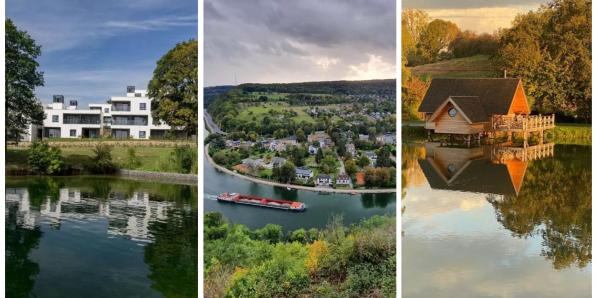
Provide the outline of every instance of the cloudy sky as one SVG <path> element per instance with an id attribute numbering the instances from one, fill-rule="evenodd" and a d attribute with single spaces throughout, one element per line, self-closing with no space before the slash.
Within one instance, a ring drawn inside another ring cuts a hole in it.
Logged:
<path id="1" fill-rule="evenodd" d="M 209 86 L 250 82 L 293 82 L 322 80 L 395 78 L 395 35 L 396 9 L 394 0 L 331 0 L 327 1 L 311 0 L 292 1 L 259 0 L 245 1 L 223 0 L 206 0 L 204 8 L 205 29 L 205 86 Z"/>
<path id="2" fill-rule="evenodd" d="M 103 102 L 111 96 L 124 94 L 128 85 L 134 85 L 141 89 L 145 89 L 158 59 L 177 43 L 192 38 L 197 38 L 197 0 L 114 0 L 92 1 L 62 0 L 6 0 L 6 16 L 12 19 L 19 29 L 27 31 L 42 47 L 42 54 L 39 60 L 40 68 L 45 74 L 45 86 L 37 89 L 35 94 L 44 102 L 51 102 L 51 94 L 64 94 L 66 99 L 79 99 L 80 104 L 86 105 L 91 102 Z"/>
<path id="3" fill-rule="evenodd" d="M 411 8 L 422 9 L 429 13 L 430 17 L 434 19 L 438 18 L 452 21 L 458 25 L 462 30 L 470 30 L 478 32 L 493 33 L 496 29 L 510 27 L 512 21 L 517 14 L 523 13 L 539 8 L 541 4 L 547 3 L 547 0 L 454 0 L 450 1 L 442 0 L 403 0 L 402 4 L 402 8 Z"/>

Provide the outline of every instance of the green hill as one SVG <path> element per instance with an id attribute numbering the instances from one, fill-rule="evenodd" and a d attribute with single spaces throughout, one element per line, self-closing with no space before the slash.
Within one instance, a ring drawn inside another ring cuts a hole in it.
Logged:
<path id="1" fill-rule="evenodd" d="M 487 55 L 479 55 L 470 57 L 451 59 L 429 64 L 422 65 L 410 68 L 413 74 L 420 77 L 445 78 L 487 77 L 500 77 L 501 73 L 493 66 L 491 61 Z"/>

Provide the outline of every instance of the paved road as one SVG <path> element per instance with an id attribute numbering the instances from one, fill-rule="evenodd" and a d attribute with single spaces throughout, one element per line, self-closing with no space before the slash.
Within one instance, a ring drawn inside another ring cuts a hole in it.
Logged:
<path id="1" fill-rule="evenodd" d="M 206 125 L 206 128 L 212 133 L 224 134 L 225 135 L 226 133 L 220 129 L 218 125 L 214 122 L 210 114 L 204 108 L 204 117 Z"/>

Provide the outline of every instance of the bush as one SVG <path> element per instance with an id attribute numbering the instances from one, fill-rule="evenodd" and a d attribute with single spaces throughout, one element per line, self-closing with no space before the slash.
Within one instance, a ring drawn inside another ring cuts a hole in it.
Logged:
<path id="1" fill-rule="evenodd" d="M 46 174 L 50 175 L 59 173 L 62 169 L 64 164 L 61 154 L 61 150 L 59 148 L 50 146 L 44 142 L 35 142 L 30 146 L 29 152 L 28 163 L 32 171 L 38 174 Z"/>
<path id="2" fill-rule="evenodd" d="M 99 142 L 93 149 L 94 156 L 92 157 L 92 161 L 91 170 L 93 173 L 100 174 L 110 174 L 116 172 L 117 168 L 113 162 L 111 154 L 113 147 L 110 145 Z"/>
<path id="3" fill-rule="evenodd" d="M 126 167 L 131 169 L 135 169 L 139 167 L 141 164 L 141 162 L 139 158 L 136 154 L 136 150 L 132 147 L 129 147 L 127 151 L 127 158 Z"/>
<path id="4" fill-rule="evenodd" d="M 173 171 L 180 173 L 189 174 L 196 168 L 196 162 L 197 157 L 196 154 L 196 150 L 195 150 L 189 146 L 177 146 L 171 154 L 169 161 Z"/>

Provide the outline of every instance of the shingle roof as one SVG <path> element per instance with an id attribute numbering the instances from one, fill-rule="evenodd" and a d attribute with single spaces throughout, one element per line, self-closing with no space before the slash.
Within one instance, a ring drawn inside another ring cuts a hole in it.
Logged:
<path id="1" fill-rule="evenodd" d="M 452 101 L 459 107 L 469 120 L 474 123 L 487 121 L 489 116 L 486 112 L 478 96 L 451 96 Z"/>
<path id="2" fill-rule="evenodd" d="M 457 79 L 433 79 L 419 108 L 419 112 L 432 113 L 449 97 L 470 96 L 477 96 L 482 104 L 486 113 L 490 114 L 507 114 L 520 80 L 516 78 L 461 78 Z"/>

